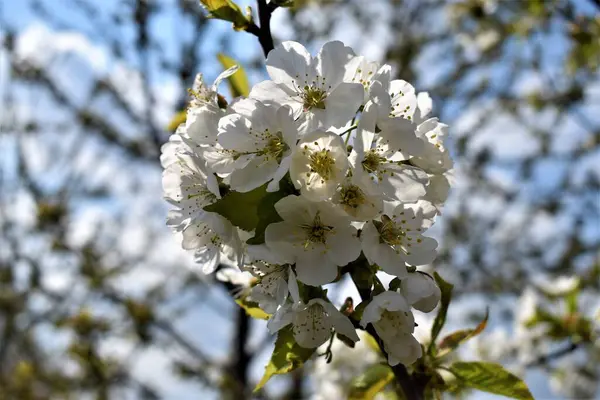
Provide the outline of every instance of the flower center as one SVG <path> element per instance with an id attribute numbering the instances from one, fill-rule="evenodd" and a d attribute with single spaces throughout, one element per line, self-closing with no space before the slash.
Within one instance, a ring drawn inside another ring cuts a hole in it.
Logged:
<path id="1" fill-rule="evenodd" d="M 374 150 L 369 150 L 371 151 L 367 152 L 361 164 L 364 170 L 370 173 L 374 173 L 374 172 L 378 171 L 380 164 L 386 159 L 378 155 Z"/>
<path id="2" fill-rule="evenodd" d="M 382 222 L 377 221 L 373 221 L 379 233 L 380 243 L 385 243 L 391 246 L 393 246 L 401 244 L 406 233 L 402 229 L 398 228 L 395 224 L 387 215 L 382 215 Z"/>
<path id="3" fill-rule="evenodd" d="M 345 205 L 352 208 L 357 208 L 363 204 L 365 204 L 366 200 L 365 196 L 362 190 L 358 186 L 354 185 L 350 185 L 342 187 L 341 192 L 341 204 Z"/>
<path id="4" fill-rule="evenodd" d="M 316 173 L 321 176 L 323 180 L 328 180 L 334 177 L 335 173 L 334 167 L 335 165 L 335 161 L 331 154 L 329 149 L 325 149 L 313 153 L 309 156 L 310 162 L 310 166 L 311 172 Z"/>
<path id="5" fill-rule="evenodd" d="M 323 224 L 320 217 L 320 212 L 317 212 L 311 225 L 305 224 L 301 226 L 306 233 L 306 239 L 304 245 L 305 249 L 311 244 L 325 244 L 326 242 L 327 234 L 333 231 L 333 227 L 329 226 Z"/>
<path id="6" fill-rule="evenodd" d="M 282 158 L 284 152 L 289 149 L 286 143 L 282 140 L 280 131 L 276 135 L 272 135 L 264 149 L 265 154 L 275 159 L 279 162 Z"/>
<path id="7" fill-rule="evenodd" d="M 307 111 L 313 108 L 325 109 L 325 100 L 327 96 L 327 92 L 321 89 L 306 85 L 308 86 L 304 86 L 301 96 L 303 101 L 304 111 Z"/>

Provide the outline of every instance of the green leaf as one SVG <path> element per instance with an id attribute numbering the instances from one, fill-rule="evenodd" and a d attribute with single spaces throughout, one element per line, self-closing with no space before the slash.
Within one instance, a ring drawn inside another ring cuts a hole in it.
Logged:
<path id="1" fill-rule="evenodd" d="M 182 110 L 175 114 L 169 123 L 167 127 L 168 132 L 169 131 L 175 131 L 177 128 L 181 123 L 185 123 L 187 114 L 186 110 Z"/>
<path id="2" fill-rule="evenodd" d="M 294 189 L 291 183 L 284 179 L 280 183 L 280 190 L 276 192 L 268 193 L 262 198 L 258 206 L 257 213 L 258 222 L 256 226 L 254 237 L 247 240 L 248 244 L 256 245 L 265 243 L 265 238 L 264 236 L 266 227 L 270 224 L 282 221 L 282 219 L 276 211 L 274 205 L 281 199 L 294 193 Z"/>
<path id="3" fill-rule="evenodd" d="M 278 374 L 285 374 L 302 366 L 304 362 L 308 360 L 316 350 L 312 348 L 310 349 L 304 348 L 297 344 L 293 336 L 292 327 L 288 326 L 279 331 L 275 344 L 275 347 L 269 363 L 265 368 L 265 372 L 262 378 L 253 391 L 261 389 L 272 376 Z"/>
<path id="4" fill-rule="evenodd" d="M 394 379 L 394 374 L 391 368 L 385 364 L 378 364 L 371 366 L 362 374 L 356 377 L 352 380 L 348 397 L 349 400 L 372 400 L 378 393 L 384 389 L 386 385 Z"/>
<path id="5" fill-rule="evenodd" d="M 258 303 L 253 302 L 249 301 L 245 298 L 238 298 L 234 302 L 244 309 L 249 316 L 258 319 L 267 320 L 270 318 L 270 314 L 268 314 L 258 307 Z"/>
<path id="6" fill-rule="evenodd" d="M 481 362 L 456 362 L 450 366 L 449 370 L 467 387 L 516 399 L 534 399 L 526 385 L 521 379 L 507 371 L 500 364 Z"/>
<path id="7" fill-rule="evenodd" d="M 232 94 L 234 97 L 238 97 L 242 96 L 247 97 L 250 92 L 250 87 L 248 79 L 245 71 L 236 60 L 222 53 L 218 53 L 217 57 L 224 69 L 228 69 L 236 65 L 239 66 L 238 70 L 232 75 L 228 79 L 229 86 Z"/>
<path id="8" fill-rule="evenodd" d="M 460 330 L 452 333 L 443 338 L 440 342 L 438 346 L 440 353 L 444 353 L 439 355 L 441 356 L 448 353 L 455 349 L 462 343 L 479 334 L 486 328 L 488 320 L 489 314 L 489 309 L 487 309 L 484 319 L 473 329 Z"/>
<path id="9" fill-rule="evenodd" d="M 445 323 L 447 314 L 448 307 L 450 302 L 453 285 L 447 282 L 436 272 L 434 272 L 434 278 L 441 291 L 441 303 L 440 308 L 432 326 L 431 337 L 431 342 L 429 346 L 428 353 L 432 355 L 435 350 L 435 342 Z"/>
<path id="10" fill-rule="evenodd" d="M 234 29 L 239 30 L 245 29 L 249 23 L 248 17 L 244 16 L 239 6 L 230 0 L 199 0 L 209 13 L 208 17 L 228 21 L 233 23 Z"/>
<path id="11" fill-rule="evenodd" d="M 258 212 L 258 206 L 266 194 L 266 184 L 251 191 L 243 193 L 231 191 L 216 202 L 205 207 L 204 210 L 217 213 L 228 219 L 234 225 L 246 231 L 251 231 L 255 229 L 259 221 Z"/>

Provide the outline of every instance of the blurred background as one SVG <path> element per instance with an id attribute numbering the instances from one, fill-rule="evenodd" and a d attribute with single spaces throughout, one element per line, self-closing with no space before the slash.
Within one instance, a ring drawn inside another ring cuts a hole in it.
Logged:
<path id="1" fill-rule="evenodd" d="M 227 22 L 206 19 L 197 0 L 0 0 L 0 399 L 248 399 L 273 349 L 264 321 L 250 320 L 229 294 L 247 283 L 240 277 L 203 277 L 165 224 L 167 205 L 162 199 L 160 147 L 168 138 L 171 119 L 187 105 L 187 89 L 198 71 L 211 83 L 222 68 L 216 57 L 221 52 L 240 61 L 253 84 L 267 78 L 259 42 L 247 32 L 235 32 Z M 275 10 L 271 27 L 276 41 L 295 39 L 315 51 L 327 40 L 340 39 L 368 58 L 392 64 L 395 76 L 412 82 L 418 91 L 428 91 L 434 99 L 434 113 L 450 126 L 452 154 L 456 164 L 455 186 L 434 230 L 441 252 L 432 267 L 456 286 L 445 331 L 476 325 L 489 305 L 491 319 L 485 332 L 462 349 L 460 357 L 499 362 L 526 379 L 534 396 L 543 399 L 599 398 L 600 356 L 600 1 L 592 0 L 295 0 L 295 7 Z M 346 375 L 334 364 L 314 363 L 288 376 L 272 380 L 256 399 L 340 399 Z M 346 349 L 353 369 L 365 359 Z M 462 392 L 456 397 L 489 398 L 493 396 Z M 419 316 L 419 330 L 429 326 L 427 317 Z M 239 6 L 256 6 L 251 0 L 239 1 Z M 347 295 L 342 288 L 338 293 L 340 301 Z"/>

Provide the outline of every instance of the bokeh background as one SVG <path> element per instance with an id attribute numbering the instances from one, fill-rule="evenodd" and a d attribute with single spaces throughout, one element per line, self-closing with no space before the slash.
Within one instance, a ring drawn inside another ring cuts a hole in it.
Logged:
<path id="1" fill-rule="evenodd" d="M 256 38 L 221 21 L 207 19 L 197 0 L 1 0 L 0 5 L 0 399 L 248 399 L 273 348 L 264 321 L 251 320 L 230 298 L 240 282 L 199 275 L 190 255 L 185 253 L 165 224 L 167 204 L 162 200 L 160 146 L 169 138 L 169 122 L 188 102 L 187 90 L 199 70 L 210 83 L 221 70 L 216 53 L 225 53 L 243 64 L 252 84 L 266 78 L 264 59 Z M 276 41 L 295 39 L 315 51 L 327 40 L 339 39 L 370 59 L 392 64 L 395 76 L 412 82 L 418 91 L 428 91 L 434 99 L 434 113 L 451 126 L 451 150 L 456 163 L 455 186 L 433 233 L 440 243 L 440 255 L 431 267 L 456 286 L 446 331 L 471 326 L 490 308 L 490 324 L 483 334 L 463 349 L 461 357 L 499 362 L 525 378 L 536 399 L 599 398 L 600 342 L 598 338 L 600 301 L 600 6 L 599 0 L 296 0 L 294 7 L 275 11 L 271 27 Z M 256 399 L 337 398 L 326 394 L 338 372 L 313 364 L 289 376 L 274 379 Z M 342 286 L 336 293 L 340 301 L 353 293 Z M 456 396 L 493 398 L 483 394 L 463 393 Z M 423 336 L 429 320 L 419 316 Z M 239 1 L 238 5 L 255 7 L 254 1 Z M 362 356 L 348 362 L 359 365 Z"/>

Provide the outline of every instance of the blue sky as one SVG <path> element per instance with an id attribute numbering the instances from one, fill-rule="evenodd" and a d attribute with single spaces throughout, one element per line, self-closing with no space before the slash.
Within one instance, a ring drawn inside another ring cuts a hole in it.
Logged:
<path id="1" fill-rule="evenodd" d="M 181 319 L 178 325 L 182 331 L 193 333 L 190 337 L 209 347 L 216 356 L 224 357 L 226 348 L 222 345 L 229 343 L 222 338 L 229 338 L 230 323 L 208 308 L 199 306 Z M 210 83 L 221 69 L 213 59 L 218 51 L 219 43 L 216 39 L 230 31 L 229 24 L 213 20 L 210 24 L 211 36 L 201 44 L 205 60 L 200 67 Z M 43 26 L 44 21 L 31 12 L 24 1 L 10 1 L 2 6 L 1 13 L 5 20 L 9 20 L 12 27 L 23 33 L 36 24 Z M 89 32 L 92 46 L 96 46 L 103 51 L 104 42 L 94 39 L 95 35 L 83 17 L 72 9 L 65 0 L 59 0 L 54 2 L 45 2 L 55 7 L 55 14 L 81 32 Z M 174 42 L 174 38 L 187 34 L 187 27 L 176 24 L 171 12 L 167 10 L 154 21 L 152 28 L 165 43 Z M 254 37 L 244 33 L 236 33 L 231 55 L 244 62 L 253 57 L 260 49 Z M 532 197 L 536 195 L 536 190 L 551 187 L 565 168 L 550 160 L 550 165 L 537 172 L 536 184 L 540 188 L 525 188 L 525 196 Z M 166 355 L 159 352 L 150 352 L 140 358 L 141 374 L 152 380 L 161 378 L 165 373 L 165 369 L 153 368 L 154 365 L 166 368 L 163 364 Z M 163 386 L 165 398 L 194 399 L 200 389 L 195 385 L 183 384 L 167 379 L 168 384 Z M 491 131 L 475 145 L 488 146 L 498 153 L 504 151 L 510 156 L 514 156 L 513 140 L 522 139 L 517 135 L 511 140 L 497 141 L 498 129 Z M 537 373 L 530 373 L 527 379 L 536 398 L 556 398 L 549 390 L 544 377 Z M 460 320 L 460 316 L 470 304 L 483 304 L 480 299 L 465 299 L 465 306 L 461 306 L 462 302 L 453 305 L 450 315 L 456 315 L 456 320 Z M 153 82 L 156 86 L 172 84 L 171 78 L 160 73 L 158 68 L 153 68 Z M 334 39 L 356 39 L 356 33 L 351 28 L 347 31 L 339 30 L 334 32 Z M 548 52 L 549 61 L 564 54 L 564 43 L 554 43 L 553 51 Z M 566 126 L 563 131 L 570 133 L 565 136 L 565 140 L 578 140 L 572 138 L 583 134 L 577 132 L 577 126 Z M 157 197 L 160 189 L 159 174 L 145 178 L 150 182 L 149 187 L 155 188 Z M 163 54 L 167 59 L 178 57 L 178 49 L 166 47 Z M 506 169 L 500 168 L 497 174 L 508 181 L 515 180 Z M 491 76 L 503 76 L 503 66 L 499 66 L 495 69 L 486 72 Z M 448 113 L 452 118 L 456 117 L 461 105 L 457 103 L 455 107 L 448 107 Z M 126 29 L 119 33 L 124 38 L 132 39 L 134 33 Z M 80 76 L 76 76 L 76 85 L 82 85 L 87 76 L 82 72 Z M 117 0 L 107 0 L 101 5 L 108 8 L 118 4 Z M 251 74 L 251 79 L 254 83 L 263 78 L 264 74 L 258 73 Z M 516 131 L 520 127 L 509 124 L 503 124 L 504 129 Z M 253 370 L 253 377 L 260 375 L 263 366 L 256 366 Z M 275 29 L 283 23 L 282 17 L 276 16 L 274 23 Z M 108 51 L 105 51 L 108 66 L 113 64 Z M 129 59 L 130 65 L 135 68 L 139 60 Z M 527 151 L 524 140 L 521 144 L 521 150 Z M 491 396 L 477 395 L 481 399 L 493 398 Z M 241 8 L 252 1 L 240 2 Z M 592 230 L 591 237 L 600 233 Z M 420 84 L 427 85 L 431 83 L 425 80 Z M 74 76 L 64 76 L 68 80 L 72 80 Z M 260 361 L 262 363 L 267 355 L 265 354 Z M 92 60 L 101 64 L 100 59 Z M 596 112 L 597 122 L 600 117 Z M 376 54 L 377 50 L 369 50 Z M 436 74 L 432 73 L 432 81 Z M 205 329 L 210 325 L 211 330 Z M 4 79 L 1 72 L 0 79 Z M 518 185 L 518 181 L 511 184 Z"/>

